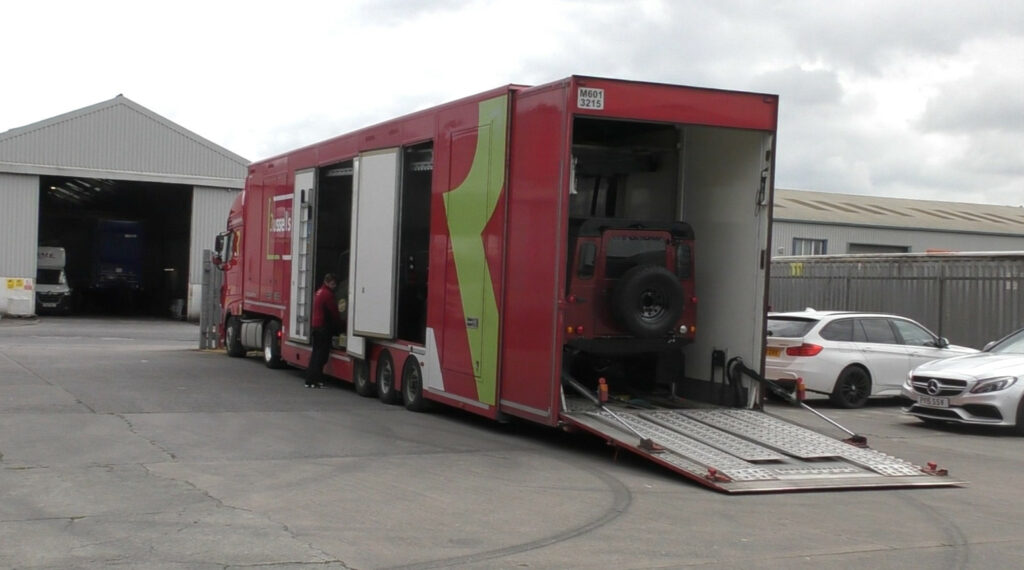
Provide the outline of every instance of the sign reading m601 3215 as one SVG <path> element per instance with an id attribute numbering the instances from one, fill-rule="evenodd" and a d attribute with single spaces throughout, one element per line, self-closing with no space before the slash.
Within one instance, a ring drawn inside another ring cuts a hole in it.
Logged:
<path id="1" fill-rule="evenodd" d="M 578 87 L 577 107 L 581 109 L 604 110 L 604 89 Z"/>

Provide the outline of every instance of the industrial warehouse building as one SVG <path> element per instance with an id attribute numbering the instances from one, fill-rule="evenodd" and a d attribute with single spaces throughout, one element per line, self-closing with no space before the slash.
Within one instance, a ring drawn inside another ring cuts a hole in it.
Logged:
<path id="1" fill-rule="evenodd" d="M 243 186 L 249 161 L 119 95 L 113 99 L 0 134 L 0 259 L 0 315 L 34 315 L 33 283 L 37 274 L 37 246 L 63 247 L 66 252 L 66 278 L 72 289 L 76 312 L 198 317 L 200 302 L 203 249 L 210 249 L 216 234 L 224 228 L 230 205 Z M 117 232 L 119 252 L 111 252 L 110 232 Z M 105 254 L 117 256 L 117 263 L 98 257 Z"/>
<path id="2" fill-rule="evenodd" d="M 904 199 L 796 190 L 775 189 L 772 244 L 774 256 L 903 253 L 995 251 L 1024 251 L 1024 207 L 1002 206 L 954 202 Z"/>

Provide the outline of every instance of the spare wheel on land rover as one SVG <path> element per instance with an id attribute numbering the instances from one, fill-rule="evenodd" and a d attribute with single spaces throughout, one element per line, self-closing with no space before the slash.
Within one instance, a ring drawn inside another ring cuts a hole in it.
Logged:
<path id="1" fill-rule="evenodd" d="M 635 266 L 626 272 L 616 285 L 611 300 L 613 313 L 621 326 L 638 337 L 649 338 L 668 334 L 682 315 L 684 294 L 683 288 L 676 275 L 664 267 L 649 264 Z"/>

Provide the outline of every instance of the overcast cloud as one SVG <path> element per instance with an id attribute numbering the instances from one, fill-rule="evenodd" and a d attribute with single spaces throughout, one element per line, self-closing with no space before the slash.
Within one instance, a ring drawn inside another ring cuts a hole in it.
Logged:
<path id="1" fill-rule="evenodd" d="M 1024 2 L 942 0 L 831 2 L 810 1 L 682 0 L 420 0 L 207 2 L 20 2 L 5 7 L 0 49 L 5 55 L 0 132 L 122 95 L 249 159 L 256 160 L 411 111 L 509 83 L 538 84 L 578 74 L 777 93 L 781 98 L 776 187 L 874 195 L 1024 206 Z"/>

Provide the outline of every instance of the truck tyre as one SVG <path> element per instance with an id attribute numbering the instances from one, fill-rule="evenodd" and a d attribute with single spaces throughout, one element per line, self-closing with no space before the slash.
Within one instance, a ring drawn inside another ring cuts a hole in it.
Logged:
<path id="1" fill-rule="evenodd" d="M 281 357 L 281 340 L 278 335 L 281 329 L 281 323 L 276 320 L 270 320 L 265 324 L 263 334 L 263 356 L 265 365 L 269 368 L 274 369 L 283 368 L 284 364 Z"/>
<path id="2" fill-rule="evenodd" d="M 426 411 L 428 403 L 423 397 L 423 378 L 421 368 L 415 355 L 411 355 L 407 358 L 403 367 L 402 378 L 402 399 L 406 409 L 416 412 L 421 412 Z"/>
<path id="3" fill-rule="evenodd" d="M 246 352 L 241 342 L 241 322 L 236 316 L 229 316 L 226 323 L 225 332 L 225 342 L 227 355 L 231 357 L 240 357 L 245 356 Z"/>
<path id="4" fill-rule="evenodd" d="M 353 381 L 355 392 L 359 395 L 365 397 L 370 397 L 375 395 L 374 386 L 371 382 L 369 376 L 369 367 L 367 362 L 362 359 L 355 359 L 353 366 Z"/>
<path id="5" fill-rule="evenodd" d="M 386 404 L 397 404 L 401 396 L 395 388 L 395 369 L 392 358 L 387 350 L 382 350 L 378 357 L 376 371 L 377 394 L 380 401 Z"/>
<path id="6" fill-rule="evenodd" d="M 837 380 L 830 398 L 833 403 L 840 407 L 849 409 L 862 407 L 867 401 L 871 392 L 871 379 L 867 370 L 858 366 L 849 366 L 841 372 Z"/>
<path id="7" fill-rule="evenodd" d="M 684 291 L 676 276 L 666 268 L 655 265 L 639 265 L 631 269 L 624 274 L 612 293 L 612 311 L 621 326 L 634 335 L 641 338 L 653 338 L 669 333 L 683 313 Z"/>

